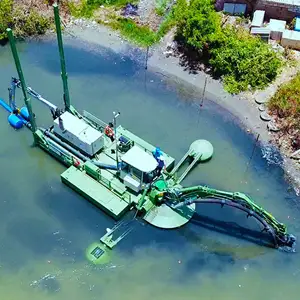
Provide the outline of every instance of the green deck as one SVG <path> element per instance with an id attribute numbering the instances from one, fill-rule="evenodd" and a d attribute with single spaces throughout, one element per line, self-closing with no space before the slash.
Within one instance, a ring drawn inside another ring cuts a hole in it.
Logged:
<path id="1" fill-rule="evenodd" d="M 63 183 L 64 183 L 83 196 L 95 205 L 103 210 L 115 219 L 117 220 L 121 218 L 124 213 L 129 209 L 130 203 L 126 201 L 119 197 L 94 179 L 89 176 L 85 172 L 81 171 L 73 166 L 72 166 L 61 174 L 61 179 Z"/>

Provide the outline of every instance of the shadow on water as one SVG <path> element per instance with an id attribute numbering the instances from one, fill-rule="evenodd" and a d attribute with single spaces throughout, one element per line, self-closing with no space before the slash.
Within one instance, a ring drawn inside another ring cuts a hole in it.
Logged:
<path id="1" fill-rule="evenodd" d="M 228 235 L 243 240 L 245 240 L 258 245 L 261 246 L 273 248 L 274 243 L 271 235 L 259 230 L 253 230 L 242 226 L 234 222 L 230 222 L 222 221 L 196 213 L 193 217 L 191 221 L 192 224 L 200 226 L 216 232 Z"/>
<path id="2" fill-rule="evenodd" d="M 71 189 L 64 185 L 59 181 L 52 181 L 49 185 L 41 187 L 36 198 L 37 204 L 43 211 L 50 213 L 63 225 L 66 231 L 72 231 L 75 235 L 76 230 L 80 230 L 83 224 L 86 227 L 91 228 L 96 227 L 99 223 L 104 224 L 101 226 L 109 226 L 111 219 L 109 217 Z"/>
<path id="3" fill-rule="evenodd" d="M 106 228 L 112 228 L 116 222 L 101 210 L 60 182 L 51 183 L 52 189 L 47 186 L 43 186 L 38 193 L 37 201 L 37 205 L 45 212 L 52 215 L 55 219 L 62 231 L 66 233 L 74 245 L 82 248 L 82 232 L 84 233 L 88 230 L 91 238 L 96 237 L 97 240 L 106 233 Z M 162 230 L 155 228 L 141 220 L 133 220 L 136 211 L 132 211 L 127 213 L 124 219 L 124 225 L 122 230 L 131 227 L 134 229 L 122 242 L 122 252 L 132 253 L 135 247 L 142 247 L 147 245 L 152 242 L 170 244 L 174 243 L 178 244 L 176 231 Z M 90 239 L 86 238 L 87 243 Z"/>
<path id="4" fill-rule="evenodd" d="M 84 48 L 73 46 L 66 42 L 64 46 L 67 67 L 68 73 L 72 74 L 72 76 L 83 76 L 87 74 L 108 75 L 114 77 L 132 77 L 140 68 L 139 63 L 130 59 L 128 56 L 123 56 L 107 48 L 97 45 L 96 51 L 89 51 L 88 46 Z M 30 48 L 29 58 L 33 64 L 38 64 L 38 66 L 51 73 L 58 74 L 60 73 L 60 64 L 57 44 L 52 41 L 41 41 L 34 44 L 34 46 Z M 43 51 L 39 51 L 41 46 L 43 47 Z"/>

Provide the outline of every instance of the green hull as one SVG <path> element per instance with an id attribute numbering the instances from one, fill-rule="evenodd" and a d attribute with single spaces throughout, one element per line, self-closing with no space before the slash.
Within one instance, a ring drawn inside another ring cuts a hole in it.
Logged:
<path id="1" fill-rule="evenodd" d="M 119 220 L 130 208 L 131 204 L 122 199 L 94 179 L 89 176 L 84 172 L 78 169 L 72 166 L 61 174 L 61 178 L 62 182 L 68 186 L 88 200 L 93 204 L 115 219 L 115 220 Z"/>

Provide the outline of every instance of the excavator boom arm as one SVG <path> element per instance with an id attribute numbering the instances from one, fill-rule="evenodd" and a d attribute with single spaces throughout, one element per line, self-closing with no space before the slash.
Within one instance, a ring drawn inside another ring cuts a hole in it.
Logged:
<path id="1" fill-rule="evenodd" d="M 172 200 L 174 209 L 197 202 L 212 202 L 211 199 L 216 199 L 214 203 L 226 204 L 231 206 L 236 205 L 243 208 L 243 210 L 248 212 L 249 215 L 254 215 L 258 216 L 260 220 L 264 223 L 268 230 L 272 230 L 274 232 L 279 246 L 289 246 L 295 242 L 295 238 L 291 235 L 287 234 L 287 229 L 285 225 L 281 223 L 271 214 L 251 200 L 246 194 L 238 192 L 230 192 L 213 189 L 206 186 L 192 186 L 194 187 L 180 188 L 179 189 L 173 188 L 168 188 L 165 194 L 166 199 Z"/>

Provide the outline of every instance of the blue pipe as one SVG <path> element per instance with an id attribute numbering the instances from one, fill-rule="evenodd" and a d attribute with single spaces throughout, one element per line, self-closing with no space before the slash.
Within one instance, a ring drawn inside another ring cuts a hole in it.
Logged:
<path id="1" fill-rule="evenodd" d="M 12 109 L 4 100 L 0 98 L 0 104 L 4 109 L 10 113 L 12 113 Z"/>
<path id="2" fill-rule="evenodd" d="M 12 108 L 2 99 L 0 97 L 0 106 L 2 106 L 8 113 L 12 114 L 13 112 Z M 20 115 L 16 115 L 17 118 L 26 126 L 30 128 L 30 123 L 26 120 Z"/>

